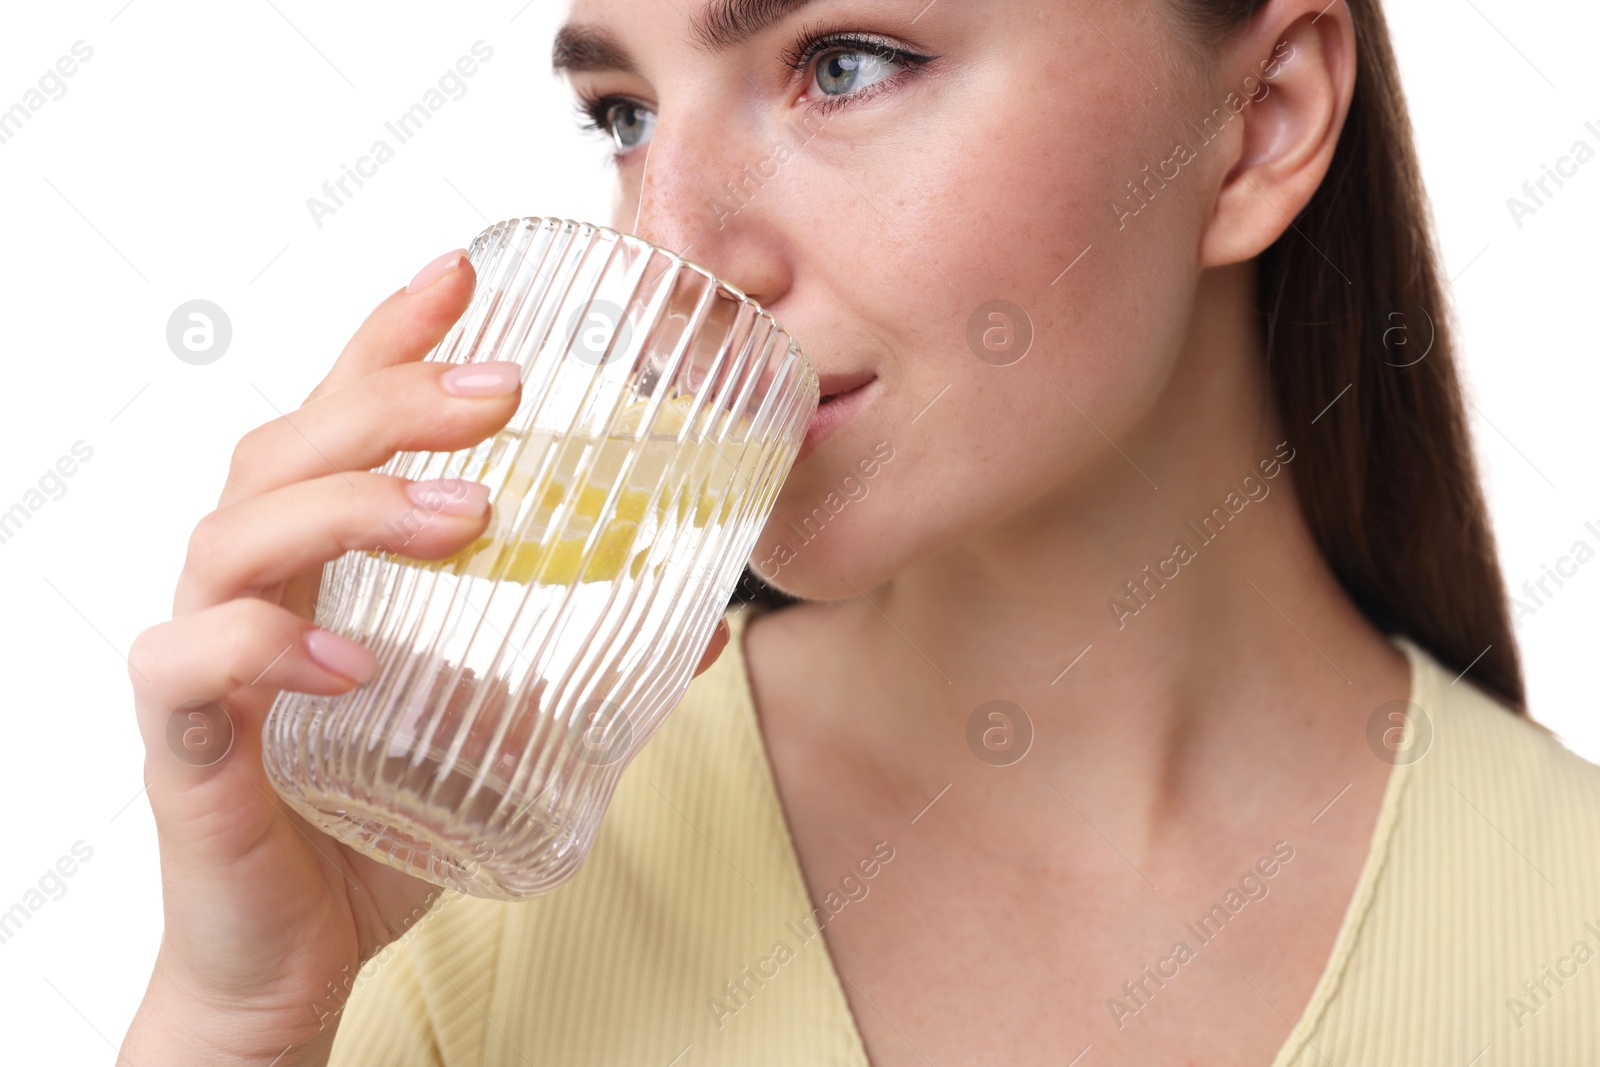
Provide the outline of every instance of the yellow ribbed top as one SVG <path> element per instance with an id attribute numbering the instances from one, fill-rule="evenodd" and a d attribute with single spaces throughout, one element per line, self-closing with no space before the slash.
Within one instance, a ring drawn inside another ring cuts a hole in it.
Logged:
<path id="1" fill-rule="evenodd" d="M 731 613 L 732 639 L 624 774 L 589 859 L 570 883 L 547 896 L 518 904 L 449 895 L 401 940 L 364 966 L 350 994 L 330 1061 L 333 1067 L 555 1067 L 559 1065 L 868 1067 L 865 1051 L 813 911 L 761 739 L 741 648 L 746 611 Z M 1433 737 L 1423 757 L 1393 767 L 1363 869 L 1321 978 L 1271 1067 L 1600 1065 L 1600 769 L 1566 750 L 1542 728 L 1509 712 L 1405 637 L 1394 637 L 1412 664 L 1412 702 L 1426 711 Z"/>

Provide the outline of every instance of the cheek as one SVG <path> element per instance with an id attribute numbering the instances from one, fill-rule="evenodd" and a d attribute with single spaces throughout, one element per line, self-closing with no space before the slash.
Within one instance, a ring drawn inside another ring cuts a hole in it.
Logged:
<path id="1" fill-rule="evenodd" d="M 963 118 L 906 134 L 909 142 L 857 154 L 850 179 L 861 196 L 823 221 L 819 239 L 871 254 L 880 269 L 856 273 L 829 293 L 883 343 L 884 392 L 872 409 L 791 476 L 756 557 L 769 558 L 784 541 L 794 550 L 776 583 L 802 596 L 854 595 L 839 573 L 861 586 L 1015 512 L 1097 461 L 1157 400 L 1182 343 L 1196 279 L 1200 175 L 1188 174 L 1147 211 L 1122 226 L 1112 205 L 1144 167 L 1170 156 L 1171 145 L 1153 131 L 1151 101 L 1131 90 L 1122 69 L 1094 74 L 1115 84 L 1115 91 L 1082 90 L 1066 101 L 1051 87 L 1010 85 L 962 108 Z M 869 497 L 831 517 L 826 535 L 805 540 L 805 519 L 877 439 L 892 442 L 896 456 L 872 482 Z M 1019 362 L 982 358 L 986 333 L 1003 346 L 1031 333 L 1031 347 Z"/>
<path id="2" fill-rule="evenodd" d="M 908 423 L 947 384 L 968 392 L 1011 388 L 1024 399 L 1053 373 L 1063 389 L 1097 361 L 1122 367 L 1124 381 L 1139 379 L 1137 363 L 1150 360 L 1177 334 L 1188 311 L 1181 295 L 1194 283 L 1201 181 L 1196 172 L 1168 185 L 1161 200 L 1132 220 L 1120 220 L 1115 205 L 1128 195 L 1127 184 L 1171 154 L 1169 126 L 1181 126 L 1175 101 L 1166 117 L 1118 56 L 1091 42 L 1069 40 L 1065 55 L 1094 57 L 1090 63 L 1028 54 L 912 92 L 892 138 L 873 130 L 868 144 L 842 162 L 852 195 L 839 198 L 840 174 L 808 174 L 807 200 L 834 204 L 819 216 L 811 247 L 850 250 L 848 284 L 817 264 L 810 274 L 883 342 L 886 377 L 894 379 L 893 416 Z M 1030 354 L 1002 375 L 984 359 L 1003 363 L 1005 346 L 1031 334 Z M 1070 82 L 1036 75 L 1066 66 L 1074 71 Z"/>
<path id="3" fill-rule="evenodd" d="M 631 233 L 639 212 L 639 205 L 643 168 L 636 165 L 619 165 L 612 183 L 612 195 L 610 216 L 605 225 L 624 233 Z"/>

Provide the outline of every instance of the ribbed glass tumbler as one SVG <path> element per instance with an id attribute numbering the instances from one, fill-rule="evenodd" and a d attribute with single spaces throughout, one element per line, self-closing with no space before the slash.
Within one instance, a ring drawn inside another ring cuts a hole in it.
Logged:
<path id="1" fill-rule="evenodd" d="M 742 292 L 672 253 L 604 227 L 550 218 L 503 221 L 478 235 L 468 252 L 478 277 L 470 306 L 427 359 L 454 363 L 510 359 L 524 368 L 520 408 L 504 430 L 476 447 L 452 453 L 402 452 L 380 470 L 403 478 L 476 480 L 490 486 L 492 519 L 482 538 L 443 562 L 405 558 L 404 545 L 433 516 L 424 505 L 390 524 L 389 552 L 350 552 L 325 567 L 315 621 L 374 650 L 379 669 L 366 684 L 340 697 L 280 693 L 265 723 L 262 754 L 269 778 L 288 804 L 319 828 L 371 856 L 434 882 L 480 897 L 519 899 L 547 892 L 571 877 L 588 854 L 621 773 L 681 698 L 791 468 L 818 402 L 818 378 L 783 327 Z"/>

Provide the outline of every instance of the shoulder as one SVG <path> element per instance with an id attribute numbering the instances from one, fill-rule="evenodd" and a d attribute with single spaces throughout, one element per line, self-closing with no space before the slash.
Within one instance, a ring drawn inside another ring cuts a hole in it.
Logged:
<path id="1" fill-rule="evenodd" d="M 1577 1049 L 1600 1049 L 1600 768 L 1570 751 L 1545 728 L 1451 673 L 1409 639 L 1398 638 L 1415 670 L 1408 744 L 1396 757 L 1383 814 L 1373 835 L 1371 891 L 1353 900 L 1346 921 L 1352 932 L 1347 957 L 1334 960 L 1336 983 L 1311 1041 L 1339 1063 L 1339 1050 L 1358 1059 L 1379 1031 L 1394 1062 L 1468 1062 L 1492 1045 L 1498 1062 L 1577 1063 Z"/>
<path id="2" fill-rule="evenodd" d="M 1510 835 L 1524 834 L 1533 845 L 1551 848 L 1550 864 L 1568 874 L 1567 861 L 1578 861 L 1569 874 L 1578 881 L 1600 879 L 1600 857 L 1593 846 L 1600 838 L 1600 767 L 1571 751 L 1547 728 L 1527 716 L 1516 713 L 1466 679 L 1456 679 L 1426 652 L 1412 644 L 1409 650 L 1417 673 L 1416 697 L 1426 721 L 1426 749 L 1413 756 L 1411 791 L 1431 799 L 1455 798 L 1455 807 L 1421 811 L 1426 823 L 1467 835 L 1500 818 L 1500 829 Z M 1576 846 L 1569 854 L 1563 845 Z"/>

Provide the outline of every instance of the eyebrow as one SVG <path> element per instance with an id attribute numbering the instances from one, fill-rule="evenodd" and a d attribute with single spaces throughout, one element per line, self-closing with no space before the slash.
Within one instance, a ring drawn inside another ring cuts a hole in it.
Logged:
<path id="1" fill-rule="evenodd" d="M 708 52 L 726 51 L 747 40 L 808 4 L 814 0 L 712 0 L 706 10 L 691 17 L 691 36 Z M 552 72 L 556 74 L 603 71 L 637 73 L 638 67 L 630 53 L 609 33 L 596 27 L 574 24 L 564 26 L 557 32 L 552 49 Z"/>
<path id="2" fill-rule="evenodd" d="M 584 25 L 565 25 L 557 32 L 552 50 L 552 72 L 558 75 L 583 72 L 614 71 L 624 73 L 637 73 L 637 68 L 631 56 L 614 38 L 604 31 Z"/>
<path id="3" fill-rule="evenodd" d="M 712 0 L 707 9 L 698 16 L 691 17 L 691 33 L 707 51 L 724 51 L 740 44 L 807 5 L 812 0 Z"/>

